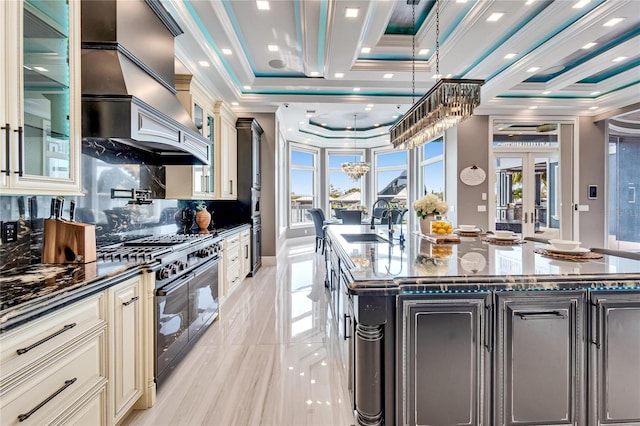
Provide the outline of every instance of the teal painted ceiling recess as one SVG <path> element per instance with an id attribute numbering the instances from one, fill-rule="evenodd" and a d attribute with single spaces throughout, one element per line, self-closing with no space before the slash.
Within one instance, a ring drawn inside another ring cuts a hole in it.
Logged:
<path id="1" fill-rule="evenodd" d="M 270 0 L 268 9 L 260 9 L 254 0 L 164 0 L 163 4 L 185 31 L 176 41 L 177 58 L 184 72 L 196 73 L 208 89 L 238 112 L 282 111 L 281 116 L 290 138 L 301 140 L 325 139 L 335 141 L 346 138 L 354 113 L 376 115 L 376 121 L 357 133 L 364 144 L 381 145 L 388 142 L 388 127 L 435 84 L 435 0 L 415 0 L 415 30 L 412 25 L 412 3 L 407 1 L 369 0 Z M 440 0 L 440 77 L 484 80 L 480 104 L 474 114 L 531 114 L 530 107 L 536 107 L 536 114 L 550 116 L 598 116 L 637 103 L 640 94 L 640 0 Z M 199 65 L 202 60 L 211 65 L 207 69 Z"/>

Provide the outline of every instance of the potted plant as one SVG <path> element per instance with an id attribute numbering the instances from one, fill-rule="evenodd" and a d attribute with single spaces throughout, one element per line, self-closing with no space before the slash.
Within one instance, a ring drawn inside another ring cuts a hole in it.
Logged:
<path id="1" fill-rule="evenodd" d="M 414 202 L 413 205 L 414 210 L 418 218 L 420 218 L 420 226 L 422 234 L 432 233 L 431 224 L 432 221 L 442 221 L 441 215 L 444 215 L 448 209 L 448 204 L 435 194 L 429 193 Z"/>

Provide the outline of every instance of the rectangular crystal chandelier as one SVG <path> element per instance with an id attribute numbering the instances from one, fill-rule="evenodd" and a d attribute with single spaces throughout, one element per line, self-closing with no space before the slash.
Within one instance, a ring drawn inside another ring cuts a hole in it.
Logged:
<path id="1" fill-rule="evenodd" d="M 480 104 L 481 87 L 484 82 L 483 80 L 460 79 L 440 79 L 431 90 L 416 102 L 390 129 L 390 140 L 395 149 L 411 149 L 431 140 L 440 134 L 472 115 L 474 108 Z"/>

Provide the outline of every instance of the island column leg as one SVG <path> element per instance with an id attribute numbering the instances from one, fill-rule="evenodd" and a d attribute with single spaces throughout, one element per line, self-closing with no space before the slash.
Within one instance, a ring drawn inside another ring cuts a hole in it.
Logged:
<path id="1" fill-rule="evenodd" d="M 382 368 L 383 362 L 382 355 L 383 329 L 381 325 L 370 325 L 356 324 L 355 342 L 356 350 L 355 370 L 356 384 L 355 389 L 356 411 L 356 422 L 362 426 L 375 426 L 383 424 L 383 373 Z"/>

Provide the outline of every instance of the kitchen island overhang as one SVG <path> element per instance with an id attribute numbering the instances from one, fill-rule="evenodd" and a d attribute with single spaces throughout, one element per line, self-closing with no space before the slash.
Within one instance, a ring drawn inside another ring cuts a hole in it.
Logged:
<path id="1" fill-rule="evenodd" d="M 529 242 L 511 246 L 493 246 L 477 238 L 462 238 L 461 243 L 436 250 L 435 254 L 445 253 L 444 261 L 431 262 L 433 245 L 416 234 L 404 232 L 405 242 L 399 245 L 399 227 L 390 235 L 386 227 L 378 227 L 374 232 L 396 243 L 348 243 L 341 234 L 372 233 L 369 227 L 340 225 L 327 227 L 327 282 L 331 295 L 331 307 L 344 343 L 343 349 L 356 418 L 359 424 L 467 424 L 506 424 L 528 422 L 581 425 L 609 419 L 632 424 L 640 421 L 640 410 L 632 402 L 637 394 L 640 399 L 640 383 L 618 377 L 640 377 L 640 363 L 612 364 L 607 359 L 640 359 L 640 261 L 609 256 L 582 262 L 559 261 L 533 252 L 542 244 Z M 552 396 L 541 404 L 526 403 L 530 396 L 545 393 Z M 526 373 L 532 369 L 542 371 L 534 384 Z M 438 374 L 445 371 L 446 381 L 436 385 Z M 454 380 L 458 371 L 467 372 Z M 528 354 L 538 352 L 532 359 Z"/>

